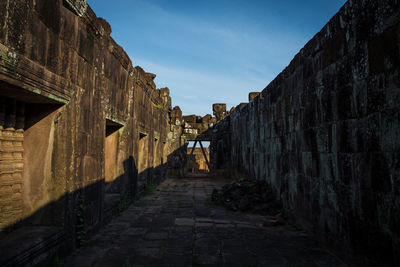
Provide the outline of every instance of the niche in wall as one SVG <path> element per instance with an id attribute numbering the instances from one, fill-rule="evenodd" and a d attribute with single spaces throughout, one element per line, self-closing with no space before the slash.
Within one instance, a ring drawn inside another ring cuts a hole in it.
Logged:
<path id="1" fill-rule="evenodd" d="M 147 180 L 148 170 L 148 161 L 149 155 L 148 151 L 149 141 L 149 136 L 144 132 L 139 132 L 138 153 L 138 167 L 139 181 L 145 181 Z"/>
<path id="2" fill-rule="evenodd" d="M 0 184 L 9 188 L 8 192 L 12 195 L 8 198 L 10 203 L 6 203 L 6 207 L 1 208 L 1 223 L 0 228 L 11 225 L 20 220 L 23 225 L 36 225 L 55 226 L 63 224 L 64 212 L 62 202 L 57 194 L 56 186 L 61 186 L 56 183 L 52 174 L 52 163 L 55 127 L 54 120 L 63 105 L 51 99 L 1 81 L 0 82 L 0 179 Z"/>
<path id="3" fill-rule="evenodd" d="M 117 168 L 118 164 L 118 157 L 119 135 L 119 130 L 124 126 L 120 124 L 106 118 L 105 142 L 105 181 L 107 183 L 114 181 L 118 176 Z"/>

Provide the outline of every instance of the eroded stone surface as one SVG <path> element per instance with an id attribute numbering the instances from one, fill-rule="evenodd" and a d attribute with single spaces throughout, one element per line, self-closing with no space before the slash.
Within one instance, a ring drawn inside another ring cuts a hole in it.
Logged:
<path id="1" fill-rule="evenodd" d="M 358 1 L 347 2 L 320 32 L 306 44 L 290 63 L 261 93 L 260 98 L 250 95 L 248 104 L 240 104 L 228 118 L 230 130 L 224 139 L 229 139 L 225 158 L 230 158 L 234 176 L 268 181 L 284 203 L 284 209 L 306 227 L 315 230 L 329 242 L 334 243 L 345 252 L 351 254 L 359 253 L 377 258 L 373 261 L 365 260 L 364 265 L 391 265 L 396 266 L 400 264 L 400 229 L 399 225 L 400 199 L 399 166 L 400 100 L 400 52 L 400 11 L 399 1 Z"/>

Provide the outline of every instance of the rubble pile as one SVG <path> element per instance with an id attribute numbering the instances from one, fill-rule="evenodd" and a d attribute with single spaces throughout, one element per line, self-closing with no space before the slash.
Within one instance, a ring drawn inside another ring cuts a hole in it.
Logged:
<path id="1" fill-rule="evenodd" d="M 224 206 L 231 210 L 237 211 L 237 210 L 265 215 L 275 215 L 280 213 L 282 208 L 282 203 L 276 199 L 276 195 L 268 184 L 264 181 L 258 181 L 240 180 L 223 186 L 220 190 L 214 189 L 212 193 L 212 201 L 216 204 Z"/>

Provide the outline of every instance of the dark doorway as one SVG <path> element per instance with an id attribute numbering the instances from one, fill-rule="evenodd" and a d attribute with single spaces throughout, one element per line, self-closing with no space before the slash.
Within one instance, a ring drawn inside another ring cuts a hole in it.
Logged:
<path id="1" fill-rule="evenodd" d="M 119 130 L 124 126 L 111 120 L 107 119 L 106 118 L 105 141 L 105 146 L 104 150 L 105 158 L 105 183 L 111 183 L 120 174 L 117 172 L 118 162 L 118 158 L 119 136 L 120 138 Z"/>
<path id="2" fill-rule="evenodd" d="M 147 133 L 143 132 L 139 132 L 138 149 L 138 171 L 139 183 L 147 183 L 149 164 L 149 137 Z"/>

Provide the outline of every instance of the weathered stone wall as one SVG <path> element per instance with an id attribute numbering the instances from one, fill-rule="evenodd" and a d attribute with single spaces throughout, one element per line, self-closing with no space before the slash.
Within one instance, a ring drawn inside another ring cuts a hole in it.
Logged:
<path id="1" fill-rule="evenodd" d="M 245 175 L 254 179 L 267 180 L 283 200 L 286 210 L 297 218 L 298 222 L 323 236 L 334 243 L 348 246 L 342 246 L 343 250 L 362 249 L 371 256 L 378 255 L 382 262 L 396 258 L 397 265 L 400 260 L 400 126 L 399 122 L 400 110 L 400 30 L 399 1 L 349 0 L 329 22 L 294 58 L 288 67 L 271 82 L 251 103 L 239 105 L 230 117 L 231 161 L 236 170 L 236 175 Z"/>
<path id="2" fill-rule="evenodd" d="M 23 179 L 22 175 L 23 169 L 23 150 L 24 131 L 23 133 L 24 121 L 23 112 L 17 112 L 17 105 L 19 110 L 24 109 L 24 105 L 10 99 L 0 98 L 0 167 L 0 194 L 1 198 L 0 205 L 0 228 L 3 228 L 7 222 L 13 223 L 22 216 L 23 208 L 22 188 L 23 184 Z"/>
<path id="3" fill-rule="evenodd" d="M 170 130 L 169 119 L 169 112 L 171 109 L 171 101 L 168 88 L 156 89 L 154 82 L 155 74 L 146 73 L 139 67 L 135 67 L 135 76 L 137 77 L 135 91 L 135 105 L 134 120 L 136 124 L 136 131 L 133 137 L 137 142 L 134 143 L 138 145 L 137 165 L 139 172 L 139 190 L 143 189 L 144 184 L 149 183 L 154 183 L 160 180 L 164 173 L 164 165 L 167 161 L 166 156 L 176 148 L 168 145 L 174 140 L 168 140 L 167 137 Z"/>
<path id="4" fill-rule="evenodd" d="M 175 151 L 168 156 L 168 175 L 174 177 L 183 177 L 188 170 L 185 168 L 191 159 L 187 149 L 188 141 L 209 141 L 210 145 L 208 150 L 209 154 L 210 174 L 218 176 L 225 175 L 230 175 L 230 153 L 229 146 L 230 142 L 229 129 L 229 121 L 228 117 L 230 112 L 226 111 L 226 104 L 220 103 L 212 106 L 214 117 L 209 114 L 204 116 L 192 115 L 188 115 L 182 116 L 182 112 L 178 106 L 174 107 L 170 113 L 170 131 L 167 136 L 170 146 L 168 151 Z"/>
<path id="5" fill-rule="evenodd" d="M 145 72 L 139 67 L 134 67 L 123 49 L 110 37 L 111 27 L 105 20 L 98 18 L 84 0 L 23 0 L 5 0 L 0 2 L 0 239 L 25 226 L 55 226 L 67 233 L 68 239 L 75 239 L 79 235 L 88 235 L 102 225 L 114 205 L 134 199 L 145 183 L 152 183 L 162 179 L 166 157 L 170 153 L 167 135 L 170 130 L 168 113 L 172 107 L 168 88 L 156 89 L 153 79 L 155 75 Z M 139 152 L 139 141 L 141 133 L 148 136 L 147 148 Z M 144 159 L 144 169 L 138 173 L 139 157 Z"/>
<path id="6" fill-rule="evenodd" d="M 185 172 L 188 173 L 206 173 L 210 171 L 207 162 L 211 161 L 210 160 L 210 156 L 209 149 L 208 147 L 203 147 L 204 151 L 203 155 L 203 152 L 201 148 L 202 147 L 196 147 L 192 153 L 193 147 L 188 147 L 187 150 L 187 157 L 188 157 L 186 166 L 185 167 Z M 204 157 L 204 153 L 205 154 L 207 158 L 206 162 L 205 155 Z"/>

